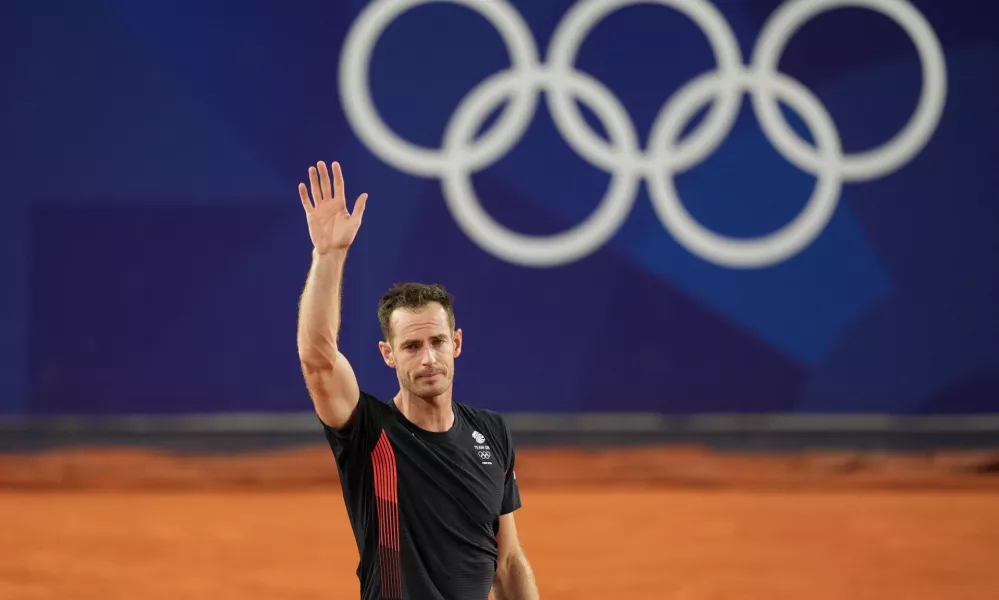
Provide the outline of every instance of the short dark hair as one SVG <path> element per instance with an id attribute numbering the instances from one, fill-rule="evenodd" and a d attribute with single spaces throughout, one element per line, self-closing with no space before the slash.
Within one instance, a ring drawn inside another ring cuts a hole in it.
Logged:
<path id="1" fill-rule="evenodd" d="M 414 310 L 420 309 L 435 302 L 441 305 L 447 314 L 451 331 L 455 331 L 455 319 L 453 307 L 453 297 L 442 285 L 408 282 L 394 284 L 380 299 L 378 307 L 378 316 L 380 325 L 385 341 L 391 342 L 392 338 L 391 323 L 391 317 L 394 311 L 400 308 Z"/>

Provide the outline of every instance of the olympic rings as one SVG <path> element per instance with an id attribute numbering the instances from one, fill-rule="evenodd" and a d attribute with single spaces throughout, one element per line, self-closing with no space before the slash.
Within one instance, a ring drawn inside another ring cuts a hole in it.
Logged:
<path id="1" fill-rule="evenodd" d="M 641 179 L 646 179 L 655 212 L 667 230 L 690 252 L 712 263 L 731 268 L 761 268 L 784 261 L 806 248 L 822 231 L 836 210 L 842 183 L 883 177 L 902 167 L 923 149 L 938 126 L 947 95 L 947 73 L 943 51 L 931 24 L 906 0 L 788 0 L 775 11 L 761 31 L 749 65 L 744 64 L 735 35 L 720 12 L 707 0 L 582 0 L 572 7 L 555 29 L 543 65 L 529 27 L 506 0 L 374 0 L 358 15 L 345 40 L 340 67 L 340 98 L 347 118 L 359 138 L 377 157 L 405 173 L 441 179 L 444 198 L 459 227 L 478 245 L 499 258 L 522 266 L 553 267 L 585 258 L 614 236 L 631 212 Z M 901 132 L 880 146 L 857 154 L 843 154 L 839 133 L 826 109 L 804 85 L 777 70 L 783 50 L 796 31 L 820 13 L 845 6 L 868 8 L 895 20 L 913 41 L 922 65 L 923 86 L 915 112 Z M 416 6 L 433 2 L 451 2 L 477 11 L 497 29 L 507 47 L 512 66 L 483 80 L 462 99 L 447 125 L 440 149 L 421 147 L 404 140 L 387 127 L 375 109 L 367 79 L 371 55 L 378 38 L 395 18 Z M 644 149 L 626 108 L 604 84 L 573 66 L 583 40 L 601 19 L 625 6 L 650 3 L 668 6 L 688 16 L 706 34 L 718 67 L 685 84 L 663 104 Z M 714 233 L 697 222 L 684 208 L 673 184 L 673 177 L 705 161 L 731 131 L 746 93 L 765 134 L 779 153 L 798 168 L 818 178 L 810 201 L 788 225 L 758 238 L 736 239 Z M 496 162 L 519 142 L 537 109 L 539 92 L 545 94 L 555 125 L 570 147 L 587 162 L 611 174 L 611 182 L 598 207 L 584 221 L 565 231 L 550 236 L 530 236 L 507 230 L 484 211 L 471 184 L 471 174 Z M 803 117 L 815 140 L 814 146 L 799 138 L 782 117 L 777 100 L 783 100 Z M 592 108 L 608 132 L 609 142 L 589 128 L 576 106 L 575 99 Z M 679 135 L 690 118 L 707 103 L 714 103 L 703 122 L 680 143 Z M 484 119 L 505 100 L 510 100 L 494 126 L 478 139 L 472 139 Z"/>

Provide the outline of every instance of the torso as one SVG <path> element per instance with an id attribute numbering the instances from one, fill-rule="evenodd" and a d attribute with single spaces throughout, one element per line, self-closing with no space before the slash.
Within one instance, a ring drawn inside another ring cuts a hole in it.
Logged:
<path id="1" fill-rule="evenodd" d="M 497 547 L 496 538 L 500 515 L 520 507 L 520 498 L 512 471 L 514 456 L 509 430 L 497 413 L 454 403 L 454 423 L 446 433 L 425 432 L 408 421 L 393 405 L 363 393 L 351 423 L 340 433 L 324 426 L 327 438 L 336 457 L 345 501 L 361 556 L 358 571 L 363 599 L 396 599 L 487 600 L 496 566 Z"/>

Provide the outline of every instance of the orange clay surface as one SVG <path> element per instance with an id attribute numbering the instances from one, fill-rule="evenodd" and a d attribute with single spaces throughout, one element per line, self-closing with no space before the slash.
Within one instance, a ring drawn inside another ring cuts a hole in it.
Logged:
<path id="1" fill-rule="evenodd" d="M 545 600 L 683 599 L 688 600 L 865 600 L 906 599 L 984 600 L 999 597 L 999 494 L 994 490 L 691 490 L 616 486 L 609 489 L 590 485 L 561 489 L 549 486 L 523 487 L 524 508 L 517 515 L 522 540 Z M 327 489 L 286 491 L 216 490 L 9 490 L 0 492 L 0 599 L 47 599 L 102 600 L 125 599 L 249 600 L 357 598 L 356 551 L 336 482 Z"/>

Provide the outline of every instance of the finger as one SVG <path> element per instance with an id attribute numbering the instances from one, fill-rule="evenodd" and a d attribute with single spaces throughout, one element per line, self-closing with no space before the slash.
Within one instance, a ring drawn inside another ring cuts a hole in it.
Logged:
<path id="1" fill-rule="evenodd" d="M 334 186 L 335 198 L 338 198 L 345 202 L 345 195 L 344 182 L 341 168 L 338 162 L 334 161 L 332 167 L 334 178 Z"/>
<path id="2" fill-rule="evenodd" d="M 331 187 L 329 175 L 325 164 L 322 160 L 317 163 L 322 191 L 322 200 L 328 200 L 334 197 L 331 192 Z"/>
<path id="3" fill-rule="evenodd" d="M 309 174 L 312 198 L 316 205 L 318 206 L 322 198 L 322 194 L 320 188 L 317 171 L 315 167 L 309 167 Z"/>
<path id="4" fill-rule="evenodd" d="M 353 212 L 351 216 L 359 221 L 363 218 L 363 214 L 366 206 L 366 203 L 368 196 L 367 192 L 359 196 L 355 203 Z"/>
<path id="5" fill-rule="evenodd" d="M 311 201 L 306 187 L 304 183 L 299 183 L 298 189 L 301 201 L 305 210 L 307 214 L 311 212 L 314 208 Z"/>

